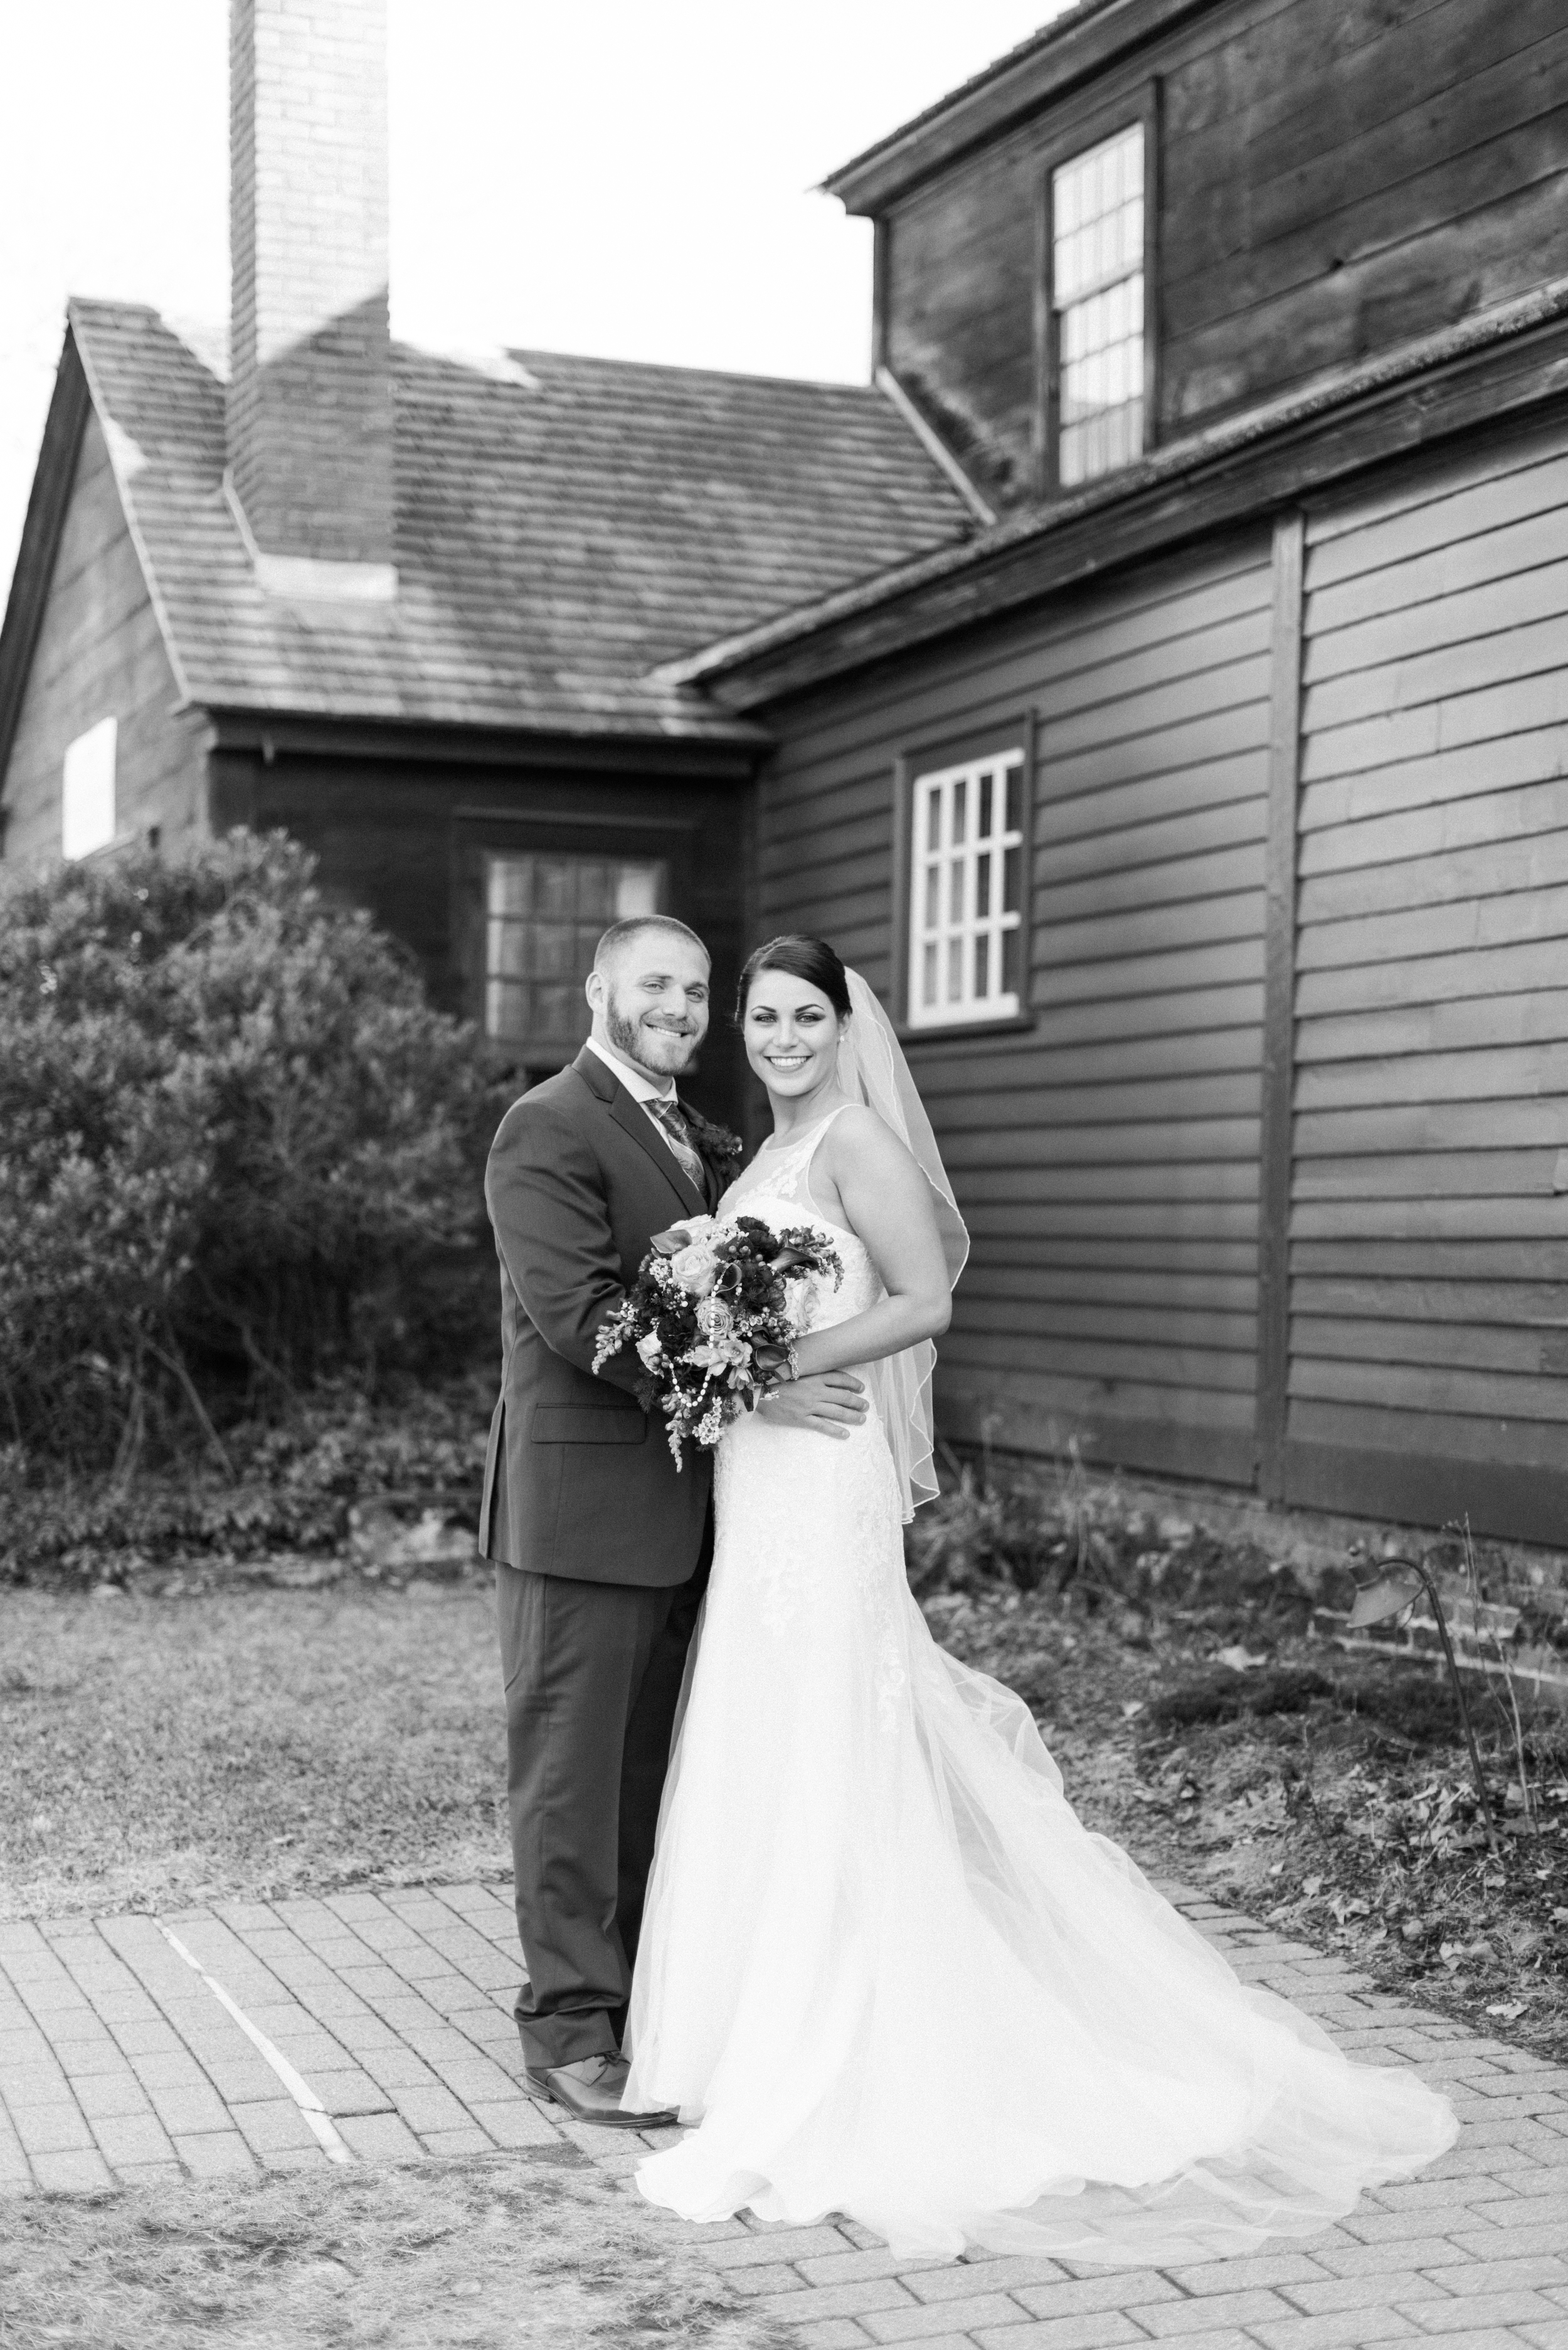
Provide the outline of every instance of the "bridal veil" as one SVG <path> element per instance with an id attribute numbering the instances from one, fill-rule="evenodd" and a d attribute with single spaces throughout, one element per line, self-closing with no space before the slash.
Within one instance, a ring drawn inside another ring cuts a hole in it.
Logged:
<path id="1" fill-rule="evenodd" d="M 969 1254 L 969 1236 L 940 1156 L 933 1129 L 890 1020 L 874 992 L 857 971 L 846 972 L 852 1016 L 842 1031 L 838 1053 L 837 1081 L 849 1098 L 869 1107 L 909 1149 L 924 1172 L 932 1191 L 950 1286 L 955 1285 Z M 866 1374 L 873 1402 L 883 1427 L 897 1473 L 905 1521 L 939 1492 L 934 1459 L 932 1384 L 936 1356 L 934 1343 L 927 1340 L 869 1366 Z"/>

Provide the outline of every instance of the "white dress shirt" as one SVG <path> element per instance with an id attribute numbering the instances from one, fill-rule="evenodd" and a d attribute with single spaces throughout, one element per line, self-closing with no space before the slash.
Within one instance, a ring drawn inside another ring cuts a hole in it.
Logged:
<path id="1" fill-rule="evenodd" d="M 677 1089 L 673 1077 L 669 1077 L 661 1083 L 617 1056 L 590 1036 L 587 1041 L 587 1046 L 612 1072 L 619 1081 L 640 1105 L 652 1099 L 661 1098 L 672 1104 L 676 1101 Z"/>

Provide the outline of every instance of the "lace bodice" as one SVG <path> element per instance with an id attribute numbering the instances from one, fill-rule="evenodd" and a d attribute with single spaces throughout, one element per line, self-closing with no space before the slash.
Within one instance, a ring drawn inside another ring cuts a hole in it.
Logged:
<path id="1" fill-rule="evenodd" d="M 823 1216 L 813 1201 L 808 1178 L 812 1160 L 831 1124 L 841 1113 L 843 1104 L 784 1149 L 764 1145 L 721 1199 L 718 1213 L 722 1218 L 742 1212 L 760 1217 L 776 1231 L 807 1222 L 833 1242 L 842 1266 L 842 1278 L 836 1288 L 831 1275 L 812 1275 L 806 1280 L 801 1331 L 826 1328 L 865 1311 L 882 1295 L 882 1285 L 866 1245 L 852 1232 Z"/>

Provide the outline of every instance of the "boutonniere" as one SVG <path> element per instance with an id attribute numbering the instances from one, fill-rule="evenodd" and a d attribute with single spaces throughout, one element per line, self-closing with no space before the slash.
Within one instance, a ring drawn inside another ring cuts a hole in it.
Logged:
<path id="1" fill-rule="evenodd" d="M 682 1103 L 680 1107 L 681 1114 L 699 1154 L 720 1174 L 737 1169 L 744 1154 L 744 1146 L 741 1139 L 725 1127 L 709 1120 Z"/>

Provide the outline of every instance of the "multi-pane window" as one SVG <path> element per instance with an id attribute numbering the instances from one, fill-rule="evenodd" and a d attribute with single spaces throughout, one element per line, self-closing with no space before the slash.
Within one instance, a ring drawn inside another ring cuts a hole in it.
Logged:
<path id="1" fill-rule="evenodd" d="M 525 1047 L 530 1057 L 541 1065 L 570 1059 L 587 1036 L 590 1016 L 583 992 L 599 935 L 615 920 L 661 910 L 665 868 L 659 862 L 630 862 L 600 856 L 531 852 L 489 855 L 485 861 L 485 957 L 484 1027 L 490 1036 Z"/>
<path id="2" fill-rule="evenodd" d="M 1023 995 L 1023 812 L 1024 754 L 1016 748 L 959 765 L 917 775 L 913 785 L 908 1015 L 911 1027 L 933 1027 L 1015 1015 Z"/>
<path id="3" fill-rule="evenodd" d="M 1140 455 L 1144 445 L 1145 135 L 1142 123 L 1136 123 L 1059 167 L 1052 173 L 1052 297 L 1055 318 L 1057 406 L 1056 473 L 1064 487 L 1116 469 Z"/>

